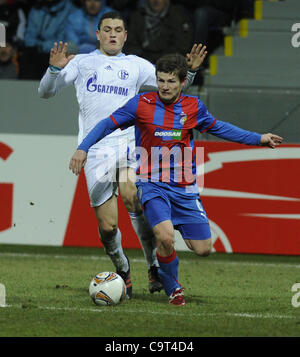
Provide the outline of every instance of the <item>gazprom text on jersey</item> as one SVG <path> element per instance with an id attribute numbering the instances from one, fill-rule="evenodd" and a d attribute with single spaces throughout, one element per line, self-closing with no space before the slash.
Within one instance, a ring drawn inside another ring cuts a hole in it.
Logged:
<path id="1" fill-rule="evenodd" d="M 124 88 L 124 87 L 108 85 L 96 84 L 92 84 L 88 82 L 87 85 L 87 90 L 90 92 L 95 92 L 113 94 L 125 96 L 128 96 L 128 88 Z"/>

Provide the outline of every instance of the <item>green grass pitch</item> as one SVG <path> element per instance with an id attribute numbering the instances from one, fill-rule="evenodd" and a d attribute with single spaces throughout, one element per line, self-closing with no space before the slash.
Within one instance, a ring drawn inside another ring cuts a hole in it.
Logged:
<path id="1" fill-rule="evenodd" d="M 115 306 L 101 307 L 95 305 L 89 297 L 88 288 L 92 276 L 99 272 L 113 270 L 112 264 L 101 248 L 44 247 L 11 245 L 0 245 L 0 283 L 4 285 L 6 290 L 6 307 L 0 307 L 0 337 L 7 337 L 178 337 L 191 337 L 294 336 L 300 336 L 300 307 L 293 306 L 292 299 L 297 292 L 292 292 L 292 286 L 296 283 L 300 283 L 300 258 L 295 256 L 275 256 L 240 254 L 213 253 L 209 257 L 201 258 L 189 252 L 177 252 L 180 261 L 179 270 L 179 281 L 185 289 L 186 305 L 182 307 L 168 305 L 168 299 L 164 292 L 152 294 L 148 293 L 147 270 L 142 251 L 138 250 L 126 250 L 131 263 L 131 274 L 133 285 L 133 299 Z M 295 296 L 293 301 L 300 301 L 300 297 Z"/>

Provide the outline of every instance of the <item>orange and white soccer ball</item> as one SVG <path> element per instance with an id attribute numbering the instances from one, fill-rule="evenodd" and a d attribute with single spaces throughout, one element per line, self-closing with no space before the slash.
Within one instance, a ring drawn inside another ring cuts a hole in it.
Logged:
<path id="1" fill-rule="evenodd" d="M 89 293 L 91 298 L 96 305 L 100 305 L 104 306 L 111 305 L 115 305 L 121 302 L 125 299 L 126 293 L 126 286 L 121 276 L 114 272 L 101 272 L 93 277 L 90 284 L 89 289 Z"/>

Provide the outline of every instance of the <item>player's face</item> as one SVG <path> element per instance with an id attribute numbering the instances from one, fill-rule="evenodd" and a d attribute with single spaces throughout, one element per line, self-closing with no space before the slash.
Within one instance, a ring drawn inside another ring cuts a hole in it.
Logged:
<path id="1" fill-rule="evenodd" d="M 125 29 L 124 22 L 119 19 L 108 19 L 103 20 L 101 24 L 100 30 L 97 30 L 97 37 L 100 43 L 100 51 L 104 54 L 109 56 L 113 56 L 117 55 L 121 52 L 125 42 L 127 38 L 127 32 Z"/>
<path id="2" fill-rule="evenodd" d="M 185 83 L 185 81 L 181 82 L 177 74 L 161 72 L 157 72 L 157 80 L 158 90 L 159 96 L 162 101 L 167 104 L 170 104 L 176 101 L 179 97 L 181 93 L 181 91 Z"/>

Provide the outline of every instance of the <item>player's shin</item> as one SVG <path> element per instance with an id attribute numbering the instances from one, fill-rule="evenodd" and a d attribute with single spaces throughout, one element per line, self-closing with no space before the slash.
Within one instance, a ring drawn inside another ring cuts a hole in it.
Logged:
<path id="1" fill-rule="evenodd" d="M 170 296 L 176 289 L 181 288 L 181 286 L 178 281 L 178 272 L 179 260 L 176 253 L 175 248 L 170 256 L 162 256 L 157 252 L 157 256 L 160 267 L 159 270 L 159 274 L 162 280 L 165 291 L 168 296 Z"/>
<path id="2" fill-rule="evenodd" d="M 144 254 L 146 260 L 149 268 L 153 266 L 159 267 L 156 255 L 156 240 L 153 232 L 143 213 L 137 213 L 131 212 L 129 213 L 132 225 L 141 244 Z"/>
<path id="3" fill-rule="evenodd" d="M 117 271 L 122 271 L 127 272 L 129 269 L 128 259 L 127 258 L 123 251 L 121 243 L 121 233 L 119 229 L 114 233 L 110 234 L 101 233 L 100 226 L 99 228 L 99 235 L 105 249 L 106 254 L 109 256 L 115 267 Z"/>
<path id="4" fill-rule="evenodd" d="M 132 225 L 138 237 L 142 247 L 144 255 L 148 265 L 148 271 L 149 289 L 150 293 L 159 292 L 163 289 L 163 287 L 158 271 L 159 266 L 156 255 L 156 239 L 154 234 L 146 218 L 142 212 L 140 213 L 129 213 L 131 219 Z"/>

